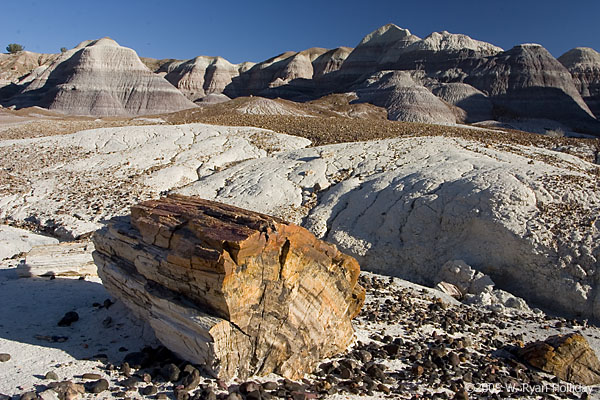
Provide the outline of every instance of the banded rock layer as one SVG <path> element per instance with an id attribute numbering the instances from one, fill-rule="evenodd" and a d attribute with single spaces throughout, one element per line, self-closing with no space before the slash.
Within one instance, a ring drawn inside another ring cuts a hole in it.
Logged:
<path id="1" fill-rule="evenodd" d="M 151 325 L 158 339 L 180 356 L 192 362 L 202 364 L 214 375 L 225 379 L 275 372 L 289 378 L 299 378 L 313 369 L 319 360 L 342 351 L 354 340 L 351 320 L 358 312 L 364 300 L 364 289 L 358 285 L 359 266 L 355 259 L 339 252 L 335 246 L 318 240 L 305 229 L 275 218 L 219 203 L 182 196 L 172 196 L 159 200 L 148 201 L 132 207 L 131 218 L 115 218 L 92 238 L 96 247 L 94 255 L 99 275 L 109 292 L 123 301 L 132 311 Z"/>

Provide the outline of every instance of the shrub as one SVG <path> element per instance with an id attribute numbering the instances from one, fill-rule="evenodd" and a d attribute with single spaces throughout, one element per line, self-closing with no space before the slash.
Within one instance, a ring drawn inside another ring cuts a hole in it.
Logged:
<path id="1" fill-rule="evenodd" d="M 60 49 L 61 53 L 63 53 L 67 51 L 68 49 L 65 47 L 61 47 Z"/>
<path id="2" fill-rule="evenodd" d="M 9 53 L 14 54 L 24 50 L 24 48 L 22 45 L 14 43 L 10 43 L 6 48 L 6 49 Z"/>

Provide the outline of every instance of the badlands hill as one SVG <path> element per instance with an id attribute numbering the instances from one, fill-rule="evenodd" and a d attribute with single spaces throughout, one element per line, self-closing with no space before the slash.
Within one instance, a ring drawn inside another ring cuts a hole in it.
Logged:
<path id="1" fill-rule="evenodd" d="M 62 53 L 47 67 L 34 70 L 21 86 L 19 93 L 11 98 L 10 102 L 18 107 L 35 105 L 76 115 L 127 115 L 148 114 L 175 111 L 195 106 L 175 88 L 164 79 L 148 70 L 133 50 L 119 46 L 116 42 L 108 38 L 83 42 L 73 49 Z"/>
<path id="2" fill-rule="evenodd" d="M 14 83 L 0 90 L 1 105 L 23 107 L 36 105 L 73 114 L 110 115 L 138 115 L 180 110 L 203 104 L 240 97 L 257 96 L 307 102 L 332 94 L 344 94 L 355 103 L 368 103 L 386 108 L 390 120 L 450 123 L 480 123 L 510 126 L 542 133 L 548 131 L 600 136 L 600 123 L 598 119 L 600 55 L 595 50 L 577 48 L 556 59 L 539 44 L 522 44 L 508 50 L 463 35 L 441 31 L 421 38 L 393 24 L 388 24 L 365 36 L 355 48 L 340 47 L 335 49 L 312 48 L 301 51 L 288 51 L 256 64 L 250 63 L 233 64 L 220 57 L 199 56 L 189 60 L 169 60 L 139 59 L 133 50 L 122 48 L 109 38 L 87 42 L 60 56 L 5 56 L 0 60 L 1 76 Z M 17 78 L 6 69 L 15 67 L 24 74 Z M 115 81 L 107 76 L 120 76 Z"/>

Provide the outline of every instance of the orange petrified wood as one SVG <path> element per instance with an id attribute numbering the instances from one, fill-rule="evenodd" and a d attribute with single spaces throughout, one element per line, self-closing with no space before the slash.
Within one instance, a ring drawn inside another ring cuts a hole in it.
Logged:
<path id="1" fill-rule="evenodd" d="M 138 315 L 149 322 L 162 342 L 181 356 L 191 361 L 204 363 L 215 375 L 225 378 L 275 372 L 290 378 L 298 378 L 313 369 L 319 360 L 344 350 L 354 340 L 351 320 L 359 311 L 364 299 L 364 289 L 357 284 L 360 269 L 355 259 L 338 251 L 334 245 L 321 241 L 305 229 L 273 217 L 202 199 L 173 195 L 166 198 L 144 202 L 132 208 L 131 218 L 112 219 L 108 226 L 93 236 L 97 251 L 94 256 L 104 283 L 110 292 L 121 299 Z"/>

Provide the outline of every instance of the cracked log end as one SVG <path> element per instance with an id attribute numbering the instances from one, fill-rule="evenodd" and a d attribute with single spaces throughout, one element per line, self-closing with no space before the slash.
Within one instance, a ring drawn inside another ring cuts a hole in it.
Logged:
<path id="1" fill-rule="evenodd" d="M 109 292 L 124 302 L 132 311 L 151 325 L 159 339 L 169 348 L 187 360 L 204 365 L 208 371 L 223 379 L 277 373 L 294 380 L 313 370 L 319 360 L 343 351 L 353 340 L 352 318 L 357 315 L 364 301 L 365 291 L 357 282 L 360 269 L 355 259 L 338 251 L 335 246 L 319 240 L 305 229 L 273 217 L 202 199 L 173 195 L 166 198 L 144 202 L 132 208 L 131 217 L 114 218 L 92 237 L 96 247 L 93 258 L 98 266 L 98 273 Z"/>

